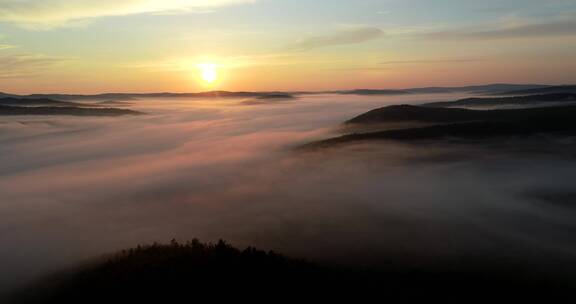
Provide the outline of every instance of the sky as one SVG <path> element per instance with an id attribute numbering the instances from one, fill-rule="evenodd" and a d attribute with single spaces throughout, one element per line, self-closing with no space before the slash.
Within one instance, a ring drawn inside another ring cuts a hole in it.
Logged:
<path id="1" fill-rule="evenodd" d="M 444 0 L 83 0 L 0 0 L 0 91 L 15 93 L 56 93 L 143 92 L 192 92 L 212 90 L 256 91 L 290 90 L 317 90 L 462 85 L 500 82 L 562 84 L 576 83 L 576 0 L 490 0 L 478 1 Z M 218 74 L 213 82 L 205 79 L 206 72 Z M 206 71 L 207 66 L 216 71 Z"/>

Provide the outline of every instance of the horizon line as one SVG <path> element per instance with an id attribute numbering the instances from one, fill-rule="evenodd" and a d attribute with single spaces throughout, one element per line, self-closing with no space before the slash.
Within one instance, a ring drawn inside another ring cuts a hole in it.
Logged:
<path id="1" fill-rule="evenodd" d="M 343 89 L 320 90 L 316 91 L 312 90 L 308 91 L 292 90 L 266 90 L 262 91 L 242 90 L 237 91 L 231 90 L 222 90 L 200 91 L 195 92 L 185 91 L 177 92 L 179 91 L 137 92 L 113 92 L 85 93 L 11 93 L 7 91 L 0 91 L 0 94 L 19 96 L 42 95 L 67 95 L 90 96 L 114 94 L 133 95 L 169 94 L 201 94 L 222 92 L 231 93 L 298 93 L 302 94 L 311 93 L 315 94 L 322 93 L 330 93 L 346 91 L 363 90 L 378 90 L 403 91 L 418 89 L 445 88 L 445 89 L 454 88 L 461 88 L 481 86 L 511 85 L 516 86 L 546 86 L 550 87 L 563 86 L 569 86 L 576 85 L 568 83 L 560 84 L 525 83 L 514 83 L 500 82 L 498 83 L 474 84 L 455 86 L 450 85 L 442 86 L 422 86 L 398 88 L 365 88 Z"/>

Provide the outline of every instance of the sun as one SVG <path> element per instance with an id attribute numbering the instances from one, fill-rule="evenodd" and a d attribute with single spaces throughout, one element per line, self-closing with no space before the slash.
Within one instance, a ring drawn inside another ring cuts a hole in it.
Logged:
<path id="1" fill-rule="evenodd" d="M 215 83 L 218 79 L 218 65 L 213 63 L 201 63 L 203 64 L 198 64 L 198 67 L 200 71 L 200 75 L 201 77 L 206 83 L 211 84 Z"/>

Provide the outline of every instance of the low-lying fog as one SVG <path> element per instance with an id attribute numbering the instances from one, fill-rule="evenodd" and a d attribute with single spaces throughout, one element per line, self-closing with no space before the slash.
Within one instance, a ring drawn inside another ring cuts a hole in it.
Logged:
<path id="1" fill-rule="evenodd" d="M 453 100 L 460 96 L 433 95 L 373 97 L 316 95 L 267 104 L 243 105 L 241 100 L 212 100 L 174 99 L 133 101 L 133 109 L 149 113 L 143 116 L 108 118 L 62 117 L 0 117 L 0 290 L 7 290 L 45 273 L 109 252 L 143 243 L 199 238 L 206 241 L 225 239 L 238 246 L 251 245 L 317 261 L 353 265 L 377 265 L 402 259 L 416 263 L 462 257 L 491 256 L 514 259 L 544 256 L 571 259 L 575 249 L 576 206 L 538 198 L 570 197 L 573 182 L 576 178 L 576 161 L 551 156 L 507 155 L 480 148 L 411 146 L 395 143 L 385 143 L 324 152 L 296 153 L 291 148 L 304 143 L 332 136 L 339 123 L 368 110 L 390 104 Z"/>

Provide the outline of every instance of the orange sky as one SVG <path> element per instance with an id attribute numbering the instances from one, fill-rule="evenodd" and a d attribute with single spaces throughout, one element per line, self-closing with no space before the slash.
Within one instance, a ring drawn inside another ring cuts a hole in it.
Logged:
<path id="1" fill-rule="evenodd" d="M 567 84 L 576 82 L 576 3 L 564 0 L 539 1 L 533 0 L 484 1 L 480 3 L 446 0 L 440 5 L 424 0 L 403 1 L 397 0 L 331 0 L 306 1 L 296 0 L 164 0 L 120 2 L 109 0 L 99 0 L 97 5 L 90 5 L 90 1 L 45 0 L 19 2 L 0 10 L 0 91 L 16 93 L 56 92 L 79 93 L 118 92 L 155 92 L 159 91 L 190 92 L 210 90 L 306 90 L 311 91 L 358 88 L 396 88 L 430 86 L 453 86 L 502 82 L 515 83 Z M 201 76 L 203 63 L 217 66 L 218 79 L 209 85 Z"/>

